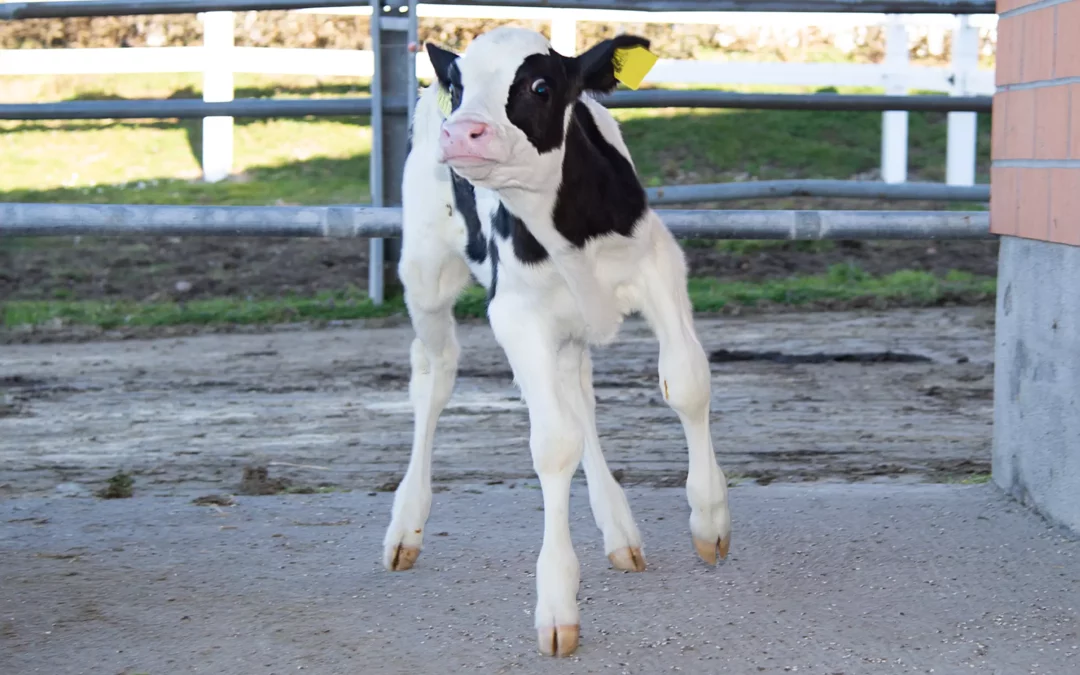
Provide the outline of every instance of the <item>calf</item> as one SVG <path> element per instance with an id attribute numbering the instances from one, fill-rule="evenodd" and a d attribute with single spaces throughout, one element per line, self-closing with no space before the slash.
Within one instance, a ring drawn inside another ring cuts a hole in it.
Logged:
<path id="1" fill-rule="evenodd" d="M 487 289 L 489 321 L 529 409 L 531 457 L 543 491 L 544 533 L 537 564 L 535 621 L 541 653 L 566 656 L 577 648 L 579 565 L 569 534 L 570 479 L 583 460 L 591 508 L 612 565 L 621 570 L 644 571 L 643 542 L 623 491 L 605 462 L 596 425 L 590 346 L 613 341 L 625 314 L 641 312 L 659 339 L 659 390 L 681 420 L 689 450 L 688 496 L 692 540 L 700 557 L 712 564 L 727 554 L 731 527 L 725 475 L 717 464 L 710 434 L 710 367 L 694 329 L 684 256 L 672 234 L 649 206 L 616 121 L 590 94 L 614 90 L 616 50 L 650 44 L 642 38 L 624 35 L 602 42 L 575 58 L 557 54 L 539 32 L 504 26 L 476 38 L 461 56 L 428 44 L 427 49 L 437 77 L 417 102 L 403 184 L 403 243 L 399 272 L 416 337 L 411 346 L 410 396 L 414 409 L 414 437 L 409 467 L 395 495 L 391 521 L 384 540 L 384 564 L 391 570 L 409 570 L 419 555 L 431 503 L 431 451 L 436 423 L 454 387 L 460 350 L 455 336 L 454 303 L 472 276 Z"/>

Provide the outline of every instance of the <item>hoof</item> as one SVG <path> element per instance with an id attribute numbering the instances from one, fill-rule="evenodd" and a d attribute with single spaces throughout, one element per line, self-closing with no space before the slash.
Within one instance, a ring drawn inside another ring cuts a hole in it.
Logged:
<path id="1" fill-rule="evenodd" d="M 420 548 L 412 547 L 402 545 L 398 545 L 394 550 L 392 555 L 387 556 L 387 568 L 391 571 L 403 571 L 411 569 L 420 554 Z"/>
<path id="2" fill-rule="evenodd" d="M 608 557 L 611 563 L 616 569 L 633 572 L 643 572 L 646 568 L 646 564 L 644 556 L 640 548 L 630 547 L 625 547 L 609 553 Z"/>
<path id="3" fill-rule="evenodd" d="M 695 548 L 700 558 L 707 563 L 711 565 L 716 565 L 718 561 L 718 553 L 720 559 L 726 559 L 729 550 L 730 542 L 730 534 L 728 537 L 712 542 L 694 538 L 693 541 Z"/>
<path id="4" fill-rule="evenodd" d="M 540 652 L 545 655 L 563 657 L 573 654 L 578 647 L 580 630 L 579 625 L 566 625 L 564 626 L 555 626 L 538 629 L 538 642 Z"/>

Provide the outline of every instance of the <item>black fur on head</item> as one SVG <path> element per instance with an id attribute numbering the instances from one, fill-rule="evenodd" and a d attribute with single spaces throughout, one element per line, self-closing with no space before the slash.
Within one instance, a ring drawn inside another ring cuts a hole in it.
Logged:
<path id="1" fill-rule="evenodd" d="M 461 74 L 457 64 L 458 55 L 431 43 L 426 43 L 425 47 L 440 87 L 448 91 L 451 96 L 451 110 L 456 110 L 460 105 L 463 92 L 461 81 Z"/>
<path id="2" fill-rule="evenodd" d="M 648 48 L 650 41 L 629 34 L 602 41 L 577 57 L 566 57 L 553 50 L 547 54 L 537 54 L 527 57 L 518 69 L 509 93 L 506 109 L 509 120 L 523 132 L 538 152 L 545 153 L 561 146 L 564 139 L 563 123 L 566 112 L 584 91 L 607 94 L 616 88 L 617 82 L 614 75 L 616 50 L 636 46 Z"/>
<path id="3" fill-rule="evenodd" d="M 651 43 L 648 39 L 631 35 L 620 35 L 597 44 L 582 54 L 573 59 L 581 80 L 581 91 L 587 91 L 607 94 L 615 89 L 617 85 L 615 74 L 616 50 L 638 46 L 648 49 Z"/>
<path id="4" fill-rule="evenodd" d="M 507 97 L 506 114 L 509 121 L 521 130 L 538 152 L 545 153 L 561 146 L 564 139 L 563 123 L 567 111 L 583 92 L 606 94 L 618 87 L 615 75 L 616 50 L 639 46 L 647 48 L 651 45 L 648 39 L 631 35 L 622 35 L 600 42 L 578 56 L 566 57 L 552 50 L 545 54 L 534 54 L 527 57 L 517 69 Z M 463 90 L 457 54 L 427 42 L 426 48 L 439 84 L 450 92 L 453 111 L 460 106 Z"/>

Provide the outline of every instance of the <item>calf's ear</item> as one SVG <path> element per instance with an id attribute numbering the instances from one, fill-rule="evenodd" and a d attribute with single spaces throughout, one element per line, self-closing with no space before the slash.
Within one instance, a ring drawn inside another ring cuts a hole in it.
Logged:
<path id="1" fill-rule="evenodd" d="M 632 35 L 620 35 L 597 44 L 574 59 L 576 68 L 581 78 L 581 86 L 583 90 L 607 94 L 616 88 L 615 67 L 616 50 L 639 46 L 648 49 L 651 43 L 648 39 Z"/>
<path id="2" fill-rule="evenodd" d="M 442 48 L 430 42 L 424 45 L 430 60 L 437 79 L 443 89 L 448 89 L 450 85 L 449 72 L 450 66 L 459 56 L 453 52 Z"/>

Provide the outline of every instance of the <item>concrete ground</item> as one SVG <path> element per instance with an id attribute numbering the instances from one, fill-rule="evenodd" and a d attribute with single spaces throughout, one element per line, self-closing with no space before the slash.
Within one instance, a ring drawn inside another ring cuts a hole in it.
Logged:
<path id="1" fill-rule="evenodd" d="M 637 575 L 610 570 L 580 481 L 573 492 L 572 529 L 582 568 L 582 643 L 574 658 L 556 661 L 536 654 L 532 618 L 535 560 L 541 540 L 541 495 L 532 483 L 456 486 L 436 495 L 426 548 L 413 571 L 389 574 L 378 563 L 392 496 L 377 492 L 241 497 L 234 506 L 194 506 L 191 494 L 106 501 L 53 496 L 0 501 L 0 674 L 281 674 L 301 671 L 326 674 L 505 673 L 811 673 L 824 675 L 878 673 L 1066 674 L 1080 672 L 1080 542 L 1068 539 L 988 485 L 803 485 L 739 486 L 731 492 L 735 528 L 731 556 L 717 568 L 708 568 L 692 553 L 683 491 L 676 488 L 631 488 L 628 494 L 646 540 L 647 571 Z"/>

